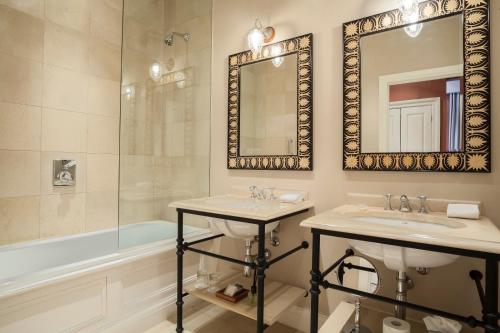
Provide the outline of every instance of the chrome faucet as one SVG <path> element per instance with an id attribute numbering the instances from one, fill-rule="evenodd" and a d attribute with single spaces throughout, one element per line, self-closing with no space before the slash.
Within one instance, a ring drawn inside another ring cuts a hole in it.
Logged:
<path id="1" fill-rule="evenodd" d="M 406 194 L 402 194 L 400 198 L 400 206 L 399 211 L 402 212 L 412 212 L 412 208 L 411 207 L 410 202 Z"/>
<path id="2" fill-rule="evenodd" d="M 418 196 L 418 198 L 420 201 L 420 207 L 418 212 L 423 214 L 427 214 L 428 212 L 428 210 L 426 206 L 427 197 L 424 195 L 420 195 L 422 196 Z"/>

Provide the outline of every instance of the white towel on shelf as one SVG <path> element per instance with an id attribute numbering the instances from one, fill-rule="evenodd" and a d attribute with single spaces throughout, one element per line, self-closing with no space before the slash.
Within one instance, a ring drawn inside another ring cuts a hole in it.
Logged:
<path id="1" fill-rule="evenodd" d="M 451 218 L 475 219 L 479 219 L 480 215 L 480 213 L 478 205 L 474 204 L 448 204 L 447 211 L 447 216 Z"/>
<path id="2" fill-rule="evenodd" d="M 437 316 L 428 316 L 423 318 L 424 323 L 426 327 L 429 332 L 453 333 L 459 333 L 463 327 L 459 322 L 441 317 Z"/>

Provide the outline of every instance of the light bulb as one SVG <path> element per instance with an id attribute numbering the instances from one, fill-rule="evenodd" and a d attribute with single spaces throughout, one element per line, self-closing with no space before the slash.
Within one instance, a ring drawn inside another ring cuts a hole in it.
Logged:
<path id="1" fill-rule="evenodd" d="M 265 38 L 260 21 L 256 20 L 254 28 L 250 30 L 247 36 L 247 39 L 248 45 L 251 50 L 254 54 L 260 54 L 261 51 L 264 43 Z"/>
<path id="2" fill-rule="evenodd" d="M 124 94 L 127 100 L 131 100 L 135 95 L 135 90 L 134 86 L 125 86 L 123 90 L 123 94 Z"/>
<path id="3" fill-rule="evenodd" d="M 275 67 L 277 67 L 281 66 L 284 61 L 284 58 L 280 56 L 282 52 L 281 49 L 280 45 L 275 45 L 271 47 L 271 56 L 275 58 L 272 58 L 272 62 Z"/>
<path id="4" fill-rule="evenodd" d="M 419 35 L 423 28 L 423 24 L 421 23 L 417 23 L 405 27 L 404 29 L 408 36 L 415 38 Z"/>
<path id="5" fill-rule="evenodd" d="M 151 78 L 155 81 L 159 80 L 163 74 L 163 72 L 162 65 L 159 63 L 152 63 L 149 69 L 149 74 Z"/>
<path id="6" fill-rule="evenodd" d="M 407 17 L 406 20 L 407 23 L 414 23 L 405 27 L 404 29 L 408 36 L 415 38 L 419 35 L 423 28 L 423 24 L 421 23 L 415 23 L 418 22 L 419 15 L 418 17 L 418 12 L 414 12 L 414 13 Z"/>

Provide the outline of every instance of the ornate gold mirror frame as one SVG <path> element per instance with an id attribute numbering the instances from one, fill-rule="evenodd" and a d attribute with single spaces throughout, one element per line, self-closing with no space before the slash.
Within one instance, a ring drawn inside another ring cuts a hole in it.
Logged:
<path id="1" fill-rule="evenodd" d="M 312 61 L 313 37 L 311 33 L 272 44 L 266 45 L 258 56 L 249 51 L 242 52 L 229 56 L 228 95 L 228 154 L 227 165 L 228 169 L 271 170 L 295 170 L 310 171 L 313 167 L 312 154 L 313 150 L 312 133 L 312 110 L 313 106 L 312 79 Z M 275 45 L 279 45 L 283 51 L 279 56 L 284 56 L 292 54 L 297 54 L 297 155 L 266 155 L 240 156 L 240 72 L 241 66 L 274 58 L 269 50 Z"/>
<path id="2" fill-rule="evenodd" d="M 491 172 L 490 129 L 490 61 L 489 4 L 488 0 L 430 0 L 419 3 L 419 20 L 422 22 L 462 13 L 464 17 L 464 35 L 465 119 L 465 148 L 463 152 L 403 153 L 361 153 L 361 67 L 360 40 L 362 36 L 405 26 L 399 10 L 390 11 L 347 23 L 343 25 L 344 47 L 344 65 L 343 154 L 343 170 L 392 171 L 474 172 Z"/>

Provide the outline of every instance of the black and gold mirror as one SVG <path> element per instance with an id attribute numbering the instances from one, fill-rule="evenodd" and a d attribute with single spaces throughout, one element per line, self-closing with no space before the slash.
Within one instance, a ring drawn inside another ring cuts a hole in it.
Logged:
<path id="1" fill-rule="evenodd" d="M 229 56 L 228 109 L 228 169 L 280 170 L 312 170 L 312 33 L 264 46 L 260 54 L 247 51 Z"/>
<path id="2" fill-rule="evenodd" d="M 468 172 L 491 172 L 490 132 L 489 4 L 487 0 L 437 0 L 421 1 L 413 0 L 415 16 L 408 16 L 403 8 L 379 14 L 344 24 L 344 97 L 343 164 L 344 170 Z"/>

